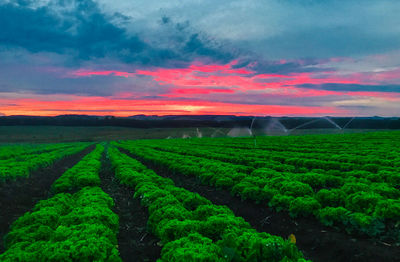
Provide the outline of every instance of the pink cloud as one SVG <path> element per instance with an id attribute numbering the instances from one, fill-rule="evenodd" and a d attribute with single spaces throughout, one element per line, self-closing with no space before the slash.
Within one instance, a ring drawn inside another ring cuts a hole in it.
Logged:
<path id="1" fill-rule="evenodd" d="M 171 97 L 184 94 L 202 94 L 221 93 L 234 93 L 235 91 L 231 89 L 220 89 L 202 88 L 185 88 L 183 89 L 172 89 L 168 92 L 170 93 L 164 96 L 166 96 Z"/>
<path id="2" fill-rule="evenodd" d="M 371 92 L 333 91 L 305 88 L 300 87 L 305 84 L 316 85 L 328 84 L 332 83 L 339 84 L 354 84 L 365 85 L 378 84 L 388 80 L 396 80 L 400 78 L 400 69 L 383 72 L 357 73 L 346 74 L 342 72 L 328 71 L 294 73 L 284 74 L 258 74 L 246 68 L 233 68 L 238 62 L 234 61 L 228 64 L 204 64 L 196 62 L 185 68 L 155 68 L 148 70 L 142 69 L 132 73 L 112 70 L 106 71 L 94 71 L 82 69 L 71 73 L 76 77 L 87 77 L 97 75 L 105 76 L 109 75 L 125 77 L 136 77 L 139 75 L 144 75 L 149 76 L 161 86 L 168 85 L 167 93 L 163 93 L 162 96 L 167 97 L 176 97 L 195 98 L 196 95 L 211 95 L 214 93 L 224 93 L 228 95 L 236 92 L 240 92 L 244 93 L 253 91 L 262 92 L 278 95 L 296 97 L 306 97 L 327 96 L 331 95 L 340 96 L 369 96 L 388 97 L 388 94 L 384 92 Z M 331 58 L 332 61 L 340 61 L 347 58 Z M 283 59 L 280 63 L 287 63 Z"/>

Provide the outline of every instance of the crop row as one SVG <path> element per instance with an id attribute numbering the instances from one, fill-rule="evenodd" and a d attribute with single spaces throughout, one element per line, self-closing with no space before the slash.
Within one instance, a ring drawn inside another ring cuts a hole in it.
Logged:
<path id="1" fill-rule="evenodd" d="M 38 202 L 31 212 L 27 212 L 13 223 L 10 231 L 6 237 L 6 251 L 0 255 L 0 261 L 100 261 L 121 261 L 117 247 L 117 235 L 119 227 L 119 217 L 111 211 L 114 204 L 113 200 L 97 186 L 85 186 L 88 184 L 81 180 L 70 179 L 73 174 L 67 171 L 59 180 L 63 182 L 54 184 L 65 185 L 68 181 L 77 192 L 73 194 L 60 191 L 71 190 L 71 186 L 54 186 L 59 193 L 48 199 Z M 89 164 L 99 160 L 103 149 L 100 145 L 72 169 L 79 169 L 80 174 L 87 172 L 93 177 L 98 166 Z"/>
<path id="2" fill-rule="evenodd" d="M 234 165 L 230 166 L 215 160 L 166 152 L 162 152 L 149 148 L 135 146 L 134 142 L 126 142 L 118 145 L 128 150 L 133 154 L 161 166 L 166 167 L 172 172 L 178 172 L 184 175 L 198 176 L 203 182 L 218 187 L 229 188 L 232 193 L 239 195 L 244 199 L 250 199 L 262 203 L 267 203 L 278 210 L 288 210 L 293 217 L 300 216 L 316 216 L 323 224 L 345 227 L 346 231 L 361 233 L 374 236 L 398 230 L 392 227 L 400 218 L 400 191 L 391 184 L 380 182 L 374 182 L 358 177 L 340 177 L 340 173 L 333 175 L 310 173 L 300 173 L 278 172 L 269 168 L 255 169 L 251 172 L 246 174 Z"/>
<path id="3" fill-rule="evenodd" d="M 399 132 L 373 132 L 373 133 L 334 135 L 313 135 L 303 136 L 259 137 L 256 138 L 258 148 L 277 152 L 282 151 L 301 153 L 314 153 L 323 154 L 327 152 L 333 154 L 346 152 L 347 154 L 355 156 L 368 156 L 372 155 L 377 157 L 381 157 L 386 154 L 393 155 L 398 155 L 400 151 L 395 145 L 400 142 L 399 136 Z M 227 138 L 225 139 L 205 139 L 207 145 L 218 147 L 248 149 L 254 149 L 254 138 Z M 200 141 L 193 139 L 193 144 L 203 144 L 203 139 Z"/>
<path id="4" fill-rule="evenodd" d="M 270 151 L 275 154 L 286 153 L 306 155 L 311 155 L 314 157 L 320 157 L 328 161 L 330 156 L 341 155 L 345 154 L 349 160 L 368 161 L 399 158 L 400 149 L 395 145 L 399 143 L 399 132 L 378 132 L 375 134 L 357 134 L 335 135 L 294 136 L 284 137 L 256 137 L 257 145 L 255 149 L 254 144 L 254 138 L 235 138 L 213 139 L 191 139 L 181 143 L 184 144 L 191 144 L 197 147 L 205 146 L 220 149 L 239 149 L 242 151 L 252 151 L 256 149 L 266 151 Z M 164 140 L 164 144 L 174 145 L 174 140 Z M 176 139 L 175 144 L 181 144 Z"/>
<path id="5" fill-rule="evenodd" d="M 353 177 L 355 178 L 366 179 L 372 182 L 385 182 L 390 184 L 395 187 L 400 187 L 400 178 L 399 171 L 395 168 L 386 166 L 384 167 L 374 164 L 358 165 L 347 163 L 340 163 L 332 161 L 323 161 L 315 159 L 308 159 L 291 156 L 286 157 L 270 155 L 268 151 L 263 155 L 261 151 L 258 156 L 248 154 L 239 150 L 221 150 L 216 152 L 205 147 L 199 149 L 188 147 L 158 146 L 154 146 L 153 143 L 148 143 L 144 146 L 163 151 L 177 153 L 181 155 L 185 155 L 194 156 L 217 160 L 229 163 L 244 165 L 255 169 L 265 167 L 279 172 L 302 173 L 324 174 L 329 176 L 333 175 L 338 177 L 349 178 Z M 399 165 L 399 164 L 393 161 L 393 165 Z M 340 169 L 348 170 L 342 172 Z M 325 185 L 316 185 L 320 187 Z"/>
<path id="6" fill-rule="evenodd" d="M 344 150 L 340 153 L 334 153 L 330 151 L 323 153 L 304 153 L 288 151 L 276 151 L 268 149 L 253 148 L 249 149 L 241 149 L 224 146 L 232 139 L 219 139 L 226 142 L 217 146 L 209 144 L 210 140 L 202 139 L 201 141 L 194 139 L 193 142 L 189 140 L 178 143 L 175 141 L 165 140 L 151 141 L 142 141 L 137 144 L 158 148 L 165 150 L 179 150 L 188 153 L 200 154 L 213 153 L 212 156 L 224 161 L 224 159 L 237 163 L 249 165 L 261 165 L 263 161 L 272 161 L 279 162 L 283 164 L 293 165 L 298 168 L 303 167 L 309 169 L 317 168 L 327 170 L 335 169 L 340 171 L 363 170 L 371 171 L 376 173 L 379 170 L 399 171 L 400 167 L 399 162 L 400 158 L 399 154 L 392 155 L 384 154 L 380 156 L 355 156 L 350 154 Z M 293 145 L 291 141 L 289 141 Z"/>
<path id="7" fill-rule="evenodd" d="M 52 186 L 52 188 L 55 193 L 64 192 L 70 192 L 77 189 L 80 189 L 86 186 L 100 186 L 100 179 L 98 173 L 101 167 L 101 162 L 100 160 L 105 147 L 100 144 L 97 144 L 95 149 L 91 153 L 87 155 L 74 166 L 66 171 L 60 178 L 56 180 Z"/>
<path id="8" fill-rule="evenodd" d="M 325 161 L 314 159 L 307 159 L 292 155 L 287 158 L 278 155 L 274 155 L 268 152 L 264 153 L 260 151 L 256 154 L 254 153 L 248 154 L 239 150 L 228 150 L 230 149 L 216 151 L 208 148 L 207 147 L 199 148 L 176 146 L 161 146 L 149 143 L 144 146 L 156 149 L 156 150 L 177 153 L 181 155 L 203 157 L 207 158 L 235 164 L 243 165 L 254 168 L 266 167 L 278 171 L 296 173 L 305 173 L 311 171 L 315 173 L 331 174 L 332 173 L 341 173 L 341 176 L 362 176 L 368 179 L 385 181 L 386 177 L 396 180 L 396 174 L 398 174 L 397 168 L 389 167 L 383 167 L 376 164 L 369 164 L 361 165 L 349 163 L 343 163 L 335 161 Z M 394 177 L 390 175 L 394 173 Z"/>
<path id="9" fill-rule="evenodd" d="M 17 158 L 19 159 L 24 158 L 29 155 L 33 155 L 48 152 L 59 149 L 70 147 L 75 145 L 75 143 L 58 143 L 54 144 L 40 144 L 36 145 L 32 144 L 26 145 L 27 144 L 21 145 L 2 145 L 0 148 L 0 160 L 10 159 L 13 158 Z"/>
<path id="10" fill-rule="evenodd" d="M 56 161 L 66 156 L 75 154 L 81 151 L 89 145 L 88 143 L 76 143 L 72 146 L 53 150 L 53 151 L 37 154 L 28 155 L 27 157 L 23 157 L 1 160 L 0 161 L 0 182 L 3 181 L 14 179 L 18 177 L 28 177 L 31 172 L 39 168 L 49 166 L 53 164 Z"/>
<path id="11" fill-rule="evenodd" d="M 293 243 L 276 236 L 258 232 L 240 217 L 236 217 L 231 210 L 224 206 L 213 205 L 210 201 L 197 194 L 175 186 L 172 180 L 161 177 L 136 160 L 121 153 L 115 148 L 110 148 L 109 155 L 118 178 L 122 183 L 135 188 L 135 197 L 140 199 L 142 204 L 147 207 L 150 215 L 148 223 L 149 227 L 154 234 L 161 239 L 163 245 L 161 261 L 304 261 L 301 254 Z"/>

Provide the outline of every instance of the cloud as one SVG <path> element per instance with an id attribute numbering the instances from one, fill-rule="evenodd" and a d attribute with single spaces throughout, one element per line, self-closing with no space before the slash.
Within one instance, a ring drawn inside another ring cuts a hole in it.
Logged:
<path id="1" fill-rule="evenodd" d="M 383 92 L 396 93 L 400 93 L 400 85 L 372 85 L 350 84 L 330 83 L 327 83 L 318 85 L 312 84 L 301 84 L 296 87 L 315 89 L 334 91 L 339 91 L 360 92 Z"/>
<path id="2" fill-rule="evenodd" d="M 321 68 L 317 66 L 324 63 L 324 61 L 320 59 L 314 59 L 308 58 L 288 60 L 254 60 L 254 56 L 253 58 L 243 59 L 240 60 L 237 65 L 234 65 L 233 68 L 239 68 L 245 66 L 250 69 L 260 74 L 288 74 L 292 73 L 313 72 L 327 71 L 330 68 Z"/>
<path id="3" fill-rule="evenodd" d="M 18 105 L 17 107 L 2 107 L 0 103 L 0 109 L 8 115 L 17 115 L 21 114 L 32 115 L 58 115 L 67 113 L 72 114 L 78 114 L 84 112 L 90 114 L 111 114 L 119 116 L 128 116 L 134 114 L 150 113 L 155 112 L 160 115 L 177 114 L 218 114 L 257 115 L 328 115 L 338 114 L 346 111 L 344 110 L 338 110 L 332 107 L 295 106 L 269 105 L 259 105 L 237 104 L 199 100 L 187 100 L 183 101 L 179 100 L 126 100 L 97 97 L 81 97 L 72 100 L 62 101 L 46 101 L 35 99 L 16 99 L 12 101 Z M 85 108 L 82 108 L 82 104 L 85 104 Z"/>
<path id="4" fill-rule="evenodd" d="M 139 33 L 128 33 L 121 23 L 113 23 L 122 19 L 125 21 L 129 18 L 117 12 L 109 15 L 105 14 L 94 1 L 88 0 L 58 0 L 43 6 L 35 7 L 35 1 L 17 1 L 17 3 L 10 3 L 0 4 L 0 23 L 2 27 L 0 34 L 0 44 L 4 47 L 20 47 L 32 52 L 52 52 L 72 56 L 77 59 L 87 61 L 107 57 L 117 59 L 124 63 L 153 66 L 165 65 L 179 61 L 187 62 L 196 57 L 204 57 L 213 60 L 222 60 L 227 61 L 232 58 L 229 53 L 221 50 L 198 32 L 185 32 L 181 29 L 179 34 L 187 34 L 184 43 L 178 42 L 171 42 L 166 46 L 155 46 L 151 39 L 145 41 Z M 171 23 L 167 17 L 162 17 L 163 23 Z M 146 30 L 142 27 L 139 31 Z"/>
<path id="5" fill-rule="evenodd" d="M 231 89 L 213 88 L 183 88 L 181 89 L 174 89 L 170 90 L 168 94 L 167 94 L 164 96 L 170 97 L 174 97 L 183 95 L 187 94 L 192 95 L 206 94 L 217 93 L 226 93 L 224 94 L 234 93 L 235 91 Z"/>
<path id="6" fill-rule="evenodd" d="M 246 54 L 250 53 L 252 58 L 272 60 L 306 58 L 324 58 L 342 56 L 353 56 L 368 55 L 386 52 L 397 49 L 400 38 L 398 29 L 400 4 L 398 0 L 365 0 L 361 5 L 359 0 L 340 1 L 336 0 L 321 1 L 311 0 L 304 1 L 282 0 L 255 0 L 251 1 L 241 0 L 226 0 L 214 1 L 210 0 L 181 2 L 176 0 L 161 2 L 156 0 L 116 1 L 100 0 L 103 12 L 110 14 L 117 11 L 135 19 L 127 28 L 136 28 L 137 23 L 146 28 L 157 28 L 151 21 L 154 17 L 158 17 L 160 22 L 163 16 L 168 22 L 164 24 L 170 26 L 189 23 L 191 28 L 199 32 L 206 32 L 209 37 L 220 42 L 228 42 L 235 48 Z M 165 36 L 169 36 L 169 32 L 156 31 L 163 41 L 168 40 Z M 147 36 L 155 36 L 150 32 Z"/>
<path id="7" fill-rule="evenodd" d="M 91 57 L 103 57 L 109 52 L 115 52 L 122 47 L 128 52 L 135 53 L 142 51 L 146 46 L 144 42 L 139 39 L 135 36 L 127 37 L 124 31 L 110 23 L 106 17 L 100 13 L 95 3 L 91 1 L 76 1 L 57 1 L 58 12 L 52 9 L 56 7 L 52 5 L 35 8 L 30 7 L 32 2 L 23 4 L 5 4 L 0 6 L 0 23 L 3 25 L 0 34 L 1 43 L 6 46 L 16 46 L 25 48 L 30 51 L 35 52 L 47 51 L 51 52 L 62 53 L 69 51 L 77 52 L 77 56 L 83 59 L 87 59 Z M 74 5 L 73 9 L 69 11 L 68 5 Z"/>

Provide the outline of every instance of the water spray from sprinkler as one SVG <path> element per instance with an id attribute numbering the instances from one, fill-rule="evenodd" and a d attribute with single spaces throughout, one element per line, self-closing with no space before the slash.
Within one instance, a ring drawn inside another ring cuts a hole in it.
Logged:
<path id="1" fill-rule="evenodd" d="M 356 117 L 352 117 L 343 127 L 342 129 L 348 128 L 347 127 L 355 118 Z"/>
<path id="2" fill-rule="evenodd" d="M 341 127 L 329 117 L 327 116 L 326 116 L 322 118 L 326 120 L 340 130 L 342 130 L 342 127 Z"/>
<path id="3" fill-rule="evenodd" d="M 182 135 L 182 138 L 186 139 L 187 138 L 191 138 L 191 136 L 185 133 Z"/>
<path id="4" fill-rule="evenodd" d="M 257 146 L 257 142 L 255 133 L 253 131 L 253 125 L 255 121 L 256 117 L 256 115 L 252 120 L 250 127 L 250 135 L 252 135 L 254 139 L 254 148 L 258 147 Z"/>
<path id="5" fill-rule="evenodd" d="M 268 124 L 265 129 L 265 133 L 268 135 L 273 134 L 282 134 L 282 133 L 287 135 L 288 134 L 288 130 L 287 129 L 277 118 L 271 118 L 268 123 Z"/>
<path id="6" fill-rule="evenodd" d="M 202 138 L 202 134 L 198 128 L 196 128 L 197 136 L 198 138 Z"/>
<path id="7" fill-rule="evenodd" d="M 224 136 L 226 136 L 226 134 L 221 131 L 220 128 L 216 129 L 218 128 L 212 128 L 214 131 L 212 135 L 210 136 L 213 137 L 214 137 L 218 134 L 216 133 L 220 133 Z"/>
<path id="8" fill-rule="evenodd" d="M 289 133 L 290 133 L 295 130 L 300 128 L 311 124 L 317 122 L 321 120 L 325 120 L 332 124 L 334 127 L 340 130 L 344 130 L 340 126 L 331 119 L 329 117 L 325 116 L 325 117 L 320 118 L 309 121 L 298 126 L 289 130 L 288 129 Z"/>

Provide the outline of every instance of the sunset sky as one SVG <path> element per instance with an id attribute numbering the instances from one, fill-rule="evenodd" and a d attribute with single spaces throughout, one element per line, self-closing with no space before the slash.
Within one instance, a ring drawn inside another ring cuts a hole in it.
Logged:
<path id="1" fill-rule="evenodd" d="M 139 114 L 156 115 L 189 114 L 300 116 L 400 116 L 400 0 L 256 0 L 220 1 L 100 0 L 0 0 L 0 115 L 43 115 L 78 114 L 128 116 Z"/>

